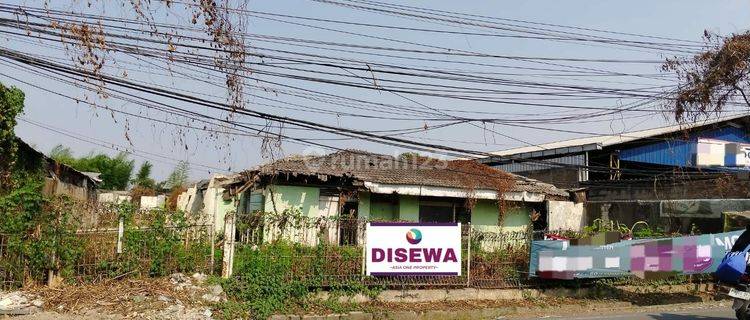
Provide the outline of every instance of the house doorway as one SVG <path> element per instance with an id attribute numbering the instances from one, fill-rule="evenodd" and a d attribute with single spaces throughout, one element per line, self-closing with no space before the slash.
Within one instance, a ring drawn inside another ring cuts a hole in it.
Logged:
<path id="1" fill-rule="evenodd" d="M 359 233 L 358 208 L 358 201 L 346 201 L 342 207 L 339 223 L 339 245 L 345 246 L 348 245 L 356 245 L 358 241 Z"/>

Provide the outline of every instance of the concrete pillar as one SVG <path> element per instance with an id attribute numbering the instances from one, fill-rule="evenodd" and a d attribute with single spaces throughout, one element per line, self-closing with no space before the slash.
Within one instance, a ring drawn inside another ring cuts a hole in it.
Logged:
<path id="1" fill-rule="evenodd" d="M 222 268 L 222 278 L 228 278 L 232 275 L 233 271 L 233 264 L 235 244 L 235 237 L 236 217 L 236 213 L 227 213 L 224 219 L 225 220 L 224 233 L 223 257 Z"/>

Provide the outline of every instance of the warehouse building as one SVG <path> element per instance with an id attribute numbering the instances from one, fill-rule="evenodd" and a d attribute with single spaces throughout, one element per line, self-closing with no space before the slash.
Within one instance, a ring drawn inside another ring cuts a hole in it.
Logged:
<path id="1" fill-rule="evenodd" d="M 579 188 L 586 199 L 586 216 L 589 223 L 598 218 L 629 224 L 642 220 L 674 232 L 687 232 L 697 227 L 701 232 L 713 232 L 722 229 L 723 212 L 750 210 L 750 183 L 748 176 L 750 169 L 750 116 L 744 115 L 721 118 L 684 125 L 676 125 L 614 135 L 601 135 L 494 152 L 496 156 L 478 160 L 499 169 L 567 188 Z"/>

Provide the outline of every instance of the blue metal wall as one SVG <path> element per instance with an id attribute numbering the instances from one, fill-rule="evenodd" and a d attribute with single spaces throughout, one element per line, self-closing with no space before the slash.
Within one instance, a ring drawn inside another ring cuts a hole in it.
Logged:
<path id="1" fill-rule="evenodd" d="M 732 127 L 726 127 L 714 130 L 692 133 L 687 137 L 679 136 L 672 140 L 666 140 L 628 149 L 621 149 L 620 154 L 620 160 L 675 166 L 694 166 L 695 156 L 698 138 L 705 138 L 721 140 L 733 142 L 750 143 L 750 136 L 746 133 L 744 129 Z"/>

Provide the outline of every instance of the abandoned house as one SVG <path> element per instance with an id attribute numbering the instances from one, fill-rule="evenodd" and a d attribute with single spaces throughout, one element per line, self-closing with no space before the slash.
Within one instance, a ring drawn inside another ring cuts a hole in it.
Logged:
<path id="1" fill-rule="evenodd" d="M 293 209 L 305 217 L 337 217 L 373 221 L 446 222 L 470 223 L 477 228 L 498 231 L 521 231 L 532 226 L 536 229 L 552 228 L 563 229 L 579 229 L 582 221 L 582 205 L 569 201 L 569 193 L 550 184 L 508 173 L 468 160 L 444 161 L 416 156 L 401 158 L 351 150 L 321 156 L 285 158 L 242 173 L 228 187 L 238 200 L 237 212 L 241 214 L 255 212 L 283 213 Z"/>
<path id="2" fill-rule="evenodd" d="M 236 211 L 236 206 L 235 201 L 225 193 L 224 185 L 230 180 L 230 177 L 216 174 L 207 179 L 202 180 L 188 187 L 186 191 L 177 196 L 177 209 L 181 210 L 194 216 L 200 216 L 200 223 L 213 226 L 214 231 L 221 231 L 224 227 L 224 219 L 227 213 Z"/>
<path id="3" fill-rule="evenodd" d="M 92 201 L 96 201 L 97 195 L 97 186 L 101 181 L 95 174 L 80 172 L 67 165 L 58 162 L 48 157 L 19 138 L 17 138 L 18 148 L 18 164 L 22 170 L 29 172 L 37 170 L 41 168 L 45 176 L 45 182 L 43 192 L 47 195 L 66 195 L 73 199 L 87 202 Z"/>
<path id="4" fill-rule="evenodd" d="M 645 221 L 652 225 L 676 232 L 690 232 L 694 227 L 703 232 L 719 232 L 723 227 L 723 212 L 750 210 L 750 116 L 743 115 L 612 135 L 601 135 L 494 152 L 497 156 L 482 159 L 478 161 L 505 171 L 548 182 L 565 188 L 580 188 L 585 195 L 587 223 L 599 218 L 631 225 L 638 221 Z"/>

